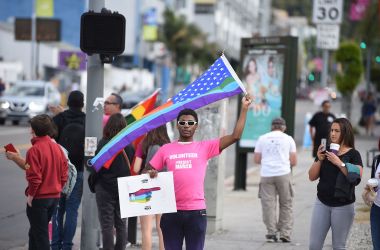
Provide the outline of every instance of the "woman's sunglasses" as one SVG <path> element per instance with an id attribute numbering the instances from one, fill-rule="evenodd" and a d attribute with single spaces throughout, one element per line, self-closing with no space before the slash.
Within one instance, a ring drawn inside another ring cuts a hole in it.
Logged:
<path id="1" fill-rule="evenodd" d="M 188 121 L 178 121 L 178 125 L 183 126 L 187 125 L 190 126 L 196 125 L 198 123 L 195 121 L 190 121 L 192 120 Z"/>

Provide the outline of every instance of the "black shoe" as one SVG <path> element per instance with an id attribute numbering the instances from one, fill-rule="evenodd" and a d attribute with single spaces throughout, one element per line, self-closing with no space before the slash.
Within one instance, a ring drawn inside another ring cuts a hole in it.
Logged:
<path id="1" fill-rule="evenodd" d="M 291 242 L 290 237 L 286 236 L 281 236 L 280 239 L 283 243 L 290 243 Z"/>
<path id="2" fill-rule="evenodd" d="M 270 234 L 268 234 L 264 237 L 266 237 L 267 242 L 277 242 L 278 240 L 276 236 L 277 235 L 272 234 L 274 235 Z"/>

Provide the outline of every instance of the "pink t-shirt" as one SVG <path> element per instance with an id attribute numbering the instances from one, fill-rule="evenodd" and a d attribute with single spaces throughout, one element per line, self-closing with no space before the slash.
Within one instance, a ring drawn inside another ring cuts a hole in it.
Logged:
<path id="1" fill-rule="evenodd" d="M 216 140 L 211 140 L 187 143 L 186 144 L 175 142 L 163 145 L 157 152 L 149 163 L 157 170 L 160 171 L 165 166 L 167 167 L 167 171 L 172 171 L 174 179 L 174 187 L 176 199 L 177 210 L 196 210 L 205 209 L 206 205 L 204 195 L 204 182 L 208 160 L 220 154 L 219 147 L 220 139 L 214 139 Z"/>

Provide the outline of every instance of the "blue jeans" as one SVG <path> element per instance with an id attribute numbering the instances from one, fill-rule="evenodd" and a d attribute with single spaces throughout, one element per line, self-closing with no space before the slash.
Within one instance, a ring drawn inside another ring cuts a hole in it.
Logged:
<path id="1" fill-rule="evenodd" d="M 77 177 L 75 185 L 69 197 L 67 198 L 63 195 L 60 199 L 57 208 L 54 213 L 52 222 L 53 228 L 53 232 L 51 246 L 51 250 L 71 250 L 73 245 L 73 240 L 76 230 L 77 225 L 78 209 L 80 205 L 81 200 L 83 191 L 83 172 L 77 172 Z M 65 222 L 63 221 L 65 216 Z"/>
<path id="2" fill-rule="evenodd" d="M 183 239 L 185 239 L 186 246 L 186 250 L 203 250 L 204 246 L 206 230 L 207 226 L 207 217 L 206 210 L 192 210 L 188 211 L 180 210 L 175 213 L 171 213 L 163 214 L 161 218 L 160 226 L 162 230 L 165 250 L 177 250 L 182 249 Z"/>
<path id="3" fill-rule="evenodd" d="M 373 245 L 373 249 L 376 250 L 380 250 L 380 207 L 374 204 L 373 204 L 371 208 L 370 216 L 371 232 Z"/>

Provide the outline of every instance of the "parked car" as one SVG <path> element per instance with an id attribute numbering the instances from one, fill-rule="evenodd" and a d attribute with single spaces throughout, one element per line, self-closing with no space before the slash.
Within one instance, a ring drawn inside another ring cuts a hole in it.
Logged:
<path id="1" fill-rule="evenodd" d="M 18 125 L 23 120 L 27 120 L 39 114 L 48 113 L 48 105 L 60 105 L 61 97 L 59 92 L 52 83 L 41 81 L 22 81 L 16 83 L 6 90 L 0 98 L 0 124 L 3 125 L 8 120 L 12 121 L 13 125 Z"/>

